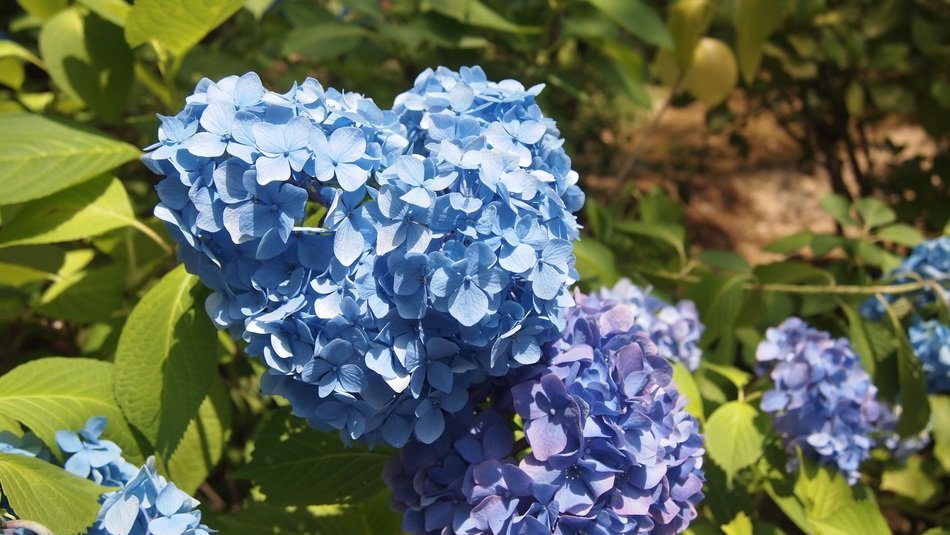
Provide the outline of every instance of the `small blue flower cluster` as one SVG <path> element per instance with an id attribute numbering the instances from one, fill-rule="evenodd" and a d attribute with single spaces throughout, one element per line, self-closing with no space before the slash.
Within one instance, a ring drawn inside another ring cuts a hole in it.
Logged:
<path id="1" fill-rule="evenodd" d="M 876 398 L 877 390 L 846 338 L 833 339 L 829 333 L 811 328 L 799 318 L 790 317 L 776 328 L 769 328 L 755 355 L 763 372 L 770 368 L 775 387 L 764 394 L 761 403 L 762 411 L 774 413 L 775 428 L 790 453 L 800 446 L 807 456 L 836 467 L 852 482 L 857 481 L 859 465 L 868 457 L 874 442 L 871 436 L 879 427 L 882 409 Z"/>
<path id="2" fill-rule="evenodd" d="M 604 288 L 587 296 L 575 291 L 576 307 L 567 314 L 568 329 L 579 318 L 590 318 L 596 316 L 599 328 L 605 333 L 616 331 L 626 332 L 633 328 L 648 333 L 652 341 L 657 345 L 660 355 L 670 360 L 682 363 L 691 371 L 695 371 L 699 366 L 702 352 L 698 344 L 704 330 L 694 303 L 688 300 L 678 301 L 675 306 L 668 303 L 631 283 L 628 279 L 620 279 L 612 289 Z"/>
<path id="3" fill-rule="evenodd" d="M 950 392 L 950 327 L 936 319 L 925 321 L 916 316 L 908 330 L 908 336 L 915 353 L 920 360 L 927 378 L 928 390 L 932 393 L 945 393 Z"/>
<path id="4" fill-rule="evenodd" d="M 164 178 L 157 187 L 161 202 L 155 211 L 179 244 L 179 258 L 214 291 L 205 305 L 215 324 L 248 341 L 247 353 L 261 357 L 268 368 L 261 385 L 265 393 L 286 396 L 297 414 L 321 430 L 339 429 L 342 437 L 401 446 L 412 437 L 431 444 L 443 433 L 445 421 L 464 407 L 469 386 L 539 360 L 542 344 L 556 337 L 563 326 L 562 308 L 573 304 L 569 287 L 577 280 L 571 243 L 579 237 L 575 213 L 584 200 L 554 121 L 544 117 L 534 100 L 541 86 L 526 89 L 516 81 L 490 82 L 478 66 L 454 72 L 444 68 L 422 72 L 411 90 L 397 97 L 394 110 L 384 111 L 363 96 L 325 88 L 311 78 L 283 95 L 265 90 L 254 73 L 199 83 L 182 113 L 162 119 L 158 143 L 150 147 L 144 162 Z"/>
<path id="5" fill-rule="evenodd" d="M 93 417 L 88 420 L 84 428 L 76 432 L 64 430 L 56 432 L 56 442 L 67 458 L 63 468 L 74 475 L 91 480 L 101 485 L 121 488 L 102 495 L 100 510 L 96 521 L 86 534 L 93 535 L 208 535 L 214 531 L 202 524 L 198 502 L 157 473 L 154 458 L 150 457 L 142 467 L 138 468 L 125 460 L 120 449 L 114 442 L 100 438 L 105 429 L 107 421 L 105 417 Z M 54 463 L 52 454 L 34 434 L 28 432 L 21 437 L 9 432 L 1 432 L 0 437 L 0 452 L 25 455 Z M 0 508 L 15 514 L 4 496 Z M 18 535 L 25 535 L 22 530 L 13 530 Z"/>
<path id="6" fill-rule="evenodd" d="M 610 302 L 597 314 L 590 298 L 587 311 L 576 315 L 560 340 L 548 346 L 547 363 L 522 368 L 475 391 L 464 417 L 452 422 L 445 435 L 430 445 L 412 441 L 388 464 L 383 476 L 394 493 L 394 507 L 404 513 L 403 529 L 411 533 L 453 534 L 649 533 L 670 534 L 682 531 L 696 515 L 695 505 L 703 498 L 703 444 L 697 421 L 684 410 L 685 401 L 672 381 L 672 367 L 648 336 L 633 326 L 615 329 L 606 317 L 617 306 Z M 523 424 L 524 439 L 516 442 L 515 414 Z M 472 416 L 472 408 L 490 407 Z"/>
<path id="7" fill-rule="evenodd" d="M 950 236 L 943 236 L 924 242 L 913 249 L 910 255 L 903 260 L 901 264 L 889 274 L 895 284 L 915 282 L 921 280 L 934 280 L 938 282 L 939 288 L 928 288 L 912 294 L 915 308 L 922 308 L 938 299 L 950 307 Z M 875 297 L 871 297 L 861 306 L 861 312 L 868 318 L 878 320 L 886 316 L 886 311 L 882 303 Z M 893 301 L 895 297 L 891 295 L 885 295 L 887 301 Z"/>

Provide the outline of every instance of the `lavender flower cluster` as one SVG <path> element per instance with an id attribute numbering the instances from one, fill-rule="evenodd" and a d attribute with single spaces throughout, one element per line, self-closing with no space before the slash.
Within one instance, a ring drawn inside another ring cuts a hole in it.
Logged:
<path id="1" fill-rule="evenodd" d="M 574 534 L 645 533 L 670 534 L 682 531 L 696 515 L 695 505 L 703 498 L 702 443 L 697 421 L 684 410 L 685 401 L 672 382 L 672 367 L 630 315 L 616 313 L 622 297 L 604 293 L 604 305 L 595 310 L 597 298 L 579 295 L 577 300 L 587 305 L 568 312 L 568 327 L 556 342 L 546 347 L 545 363 L 523 368 L 474 390 L 463 417 L 452 422 L 442 438 L 429 445 L 413 440 L 388 464 L 383 476 L 394 492 L 393 506 L 404 513 L 403 529 L 411 533 Z M 513 429 L 516 414 L 524 429 Z"/>
<path id="2" fill-rule="evenodd" d="M 157 473 L 154 458 L 150 457 L 144 466 L 137 467 L 123 459 L 121 450 L 114 442 L 100 438 L 107 424 L 106 417 L 92 417 L 79 432 L 64 430 L 56 432 L 56 441 L 61 451 L 68 456 L 63 467 L 73 475 L 91 480 L 98 484 L 119 489 L 105 494 L 100 498 L 101 506 L 96 522 L 86 531 L 87 535 L 208 535 L 214 531 L 201 523 L 201 512 L 197 508 L 200 503 Z M 0 453 L 24 455 L 55 463 L 50 450 L 32 433 L 25 433 L 22 437 L 6 431 L 0 433 Z M 0 501 L 0 509 L 15 514 L 5 496 Z M 23 527 L 12 531 L 17 535 L 27 535 Z"/>
<path id="3" fill-rule="evenodd" d="M 937 280 L 937 288 L 929 287 L 911 294 L 915 308 L 921 308 L 938 301 L 950 307 L 950 236 L 942 236 L 918 245 L 889 275 L 894 284 L 908 283 L 923 280 Z M 866 317 L 877 320 L 883 318 L 886 313 L 884 306 L 876 297 L 871 297 L 861 306 L 861 311 Z M 893 301 L 896 296 L 888 294 L 884 297 L 889 301 Z"/>
<path id="4" fill-rule="evenodd" d="M 761 409 L 774 414 L 775 429 L 791 453 L 800 447 L 805 454 L 821 463 L 834 466 L 853 482 L 857 480 L 859 465 L 867 458 L 874 443 L 872 436 L 880 427 L 882 408 L 876 399 L 877 390 L 846 338 L 833 339 L 829 333 L 811 328 L 799 318 L 790 317 L 776 328 L 767 329 L 766 337 L 757 348 L 756 356 L 763 372 L 769 369 L 775 386 L 763 395 Z"/>
<path id="5" fill-rule="evenodd" d="M 325 89 L 312 78 L 282 94 L 265 90 L 256 74 L 201 81 L 180 114 L 163 118 L 158 143 L 150 147 L 144 162 L 164 178 L 157 187 L 161 201 L 155 211 L 178 243 L 180 260 L 213 291 L 205 306 L 216 325 L 247 341 L 247 353 L 262 358 L 268 369 L 262 383 L 265 393 L 286 396 L 297 414 L 321 430 L 339 429 L 342 437 L 401 446 L 412 437 L 432 444 L 466 403 L 469 386 L 540 360 L 542 344 L 555 338 L 564 325 L 562 308 L 573 304 L 569 287 L 577 280 L 571 243 L 579 237 L 575 214 L 585 200 L 554 122 L 544 117 L 534 99 L 542 87 L 526 88 L 516 81 L 490 82 L 479 67 L 454 72 L 444 68 L 422 72 L 411 90 L 397 97 L 394 109 L 386 112 L 361 95 Z"/>

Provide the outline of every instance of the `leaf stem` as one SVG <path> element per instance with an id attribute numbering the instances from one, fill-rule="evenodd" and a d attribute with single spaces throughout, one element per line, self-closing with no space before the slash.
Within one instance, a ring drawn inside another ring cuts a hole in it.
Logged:
<path id="1" fill-rule="evenodd" d="M 174 252 L 173 248 L 166 242 L 152 229 L 140 221 L 136 218 L 130 218 L 130 225 L 138 230 L 148 237 L 158 245 L 159 245 L 164 252 L 171 256 Z"/>

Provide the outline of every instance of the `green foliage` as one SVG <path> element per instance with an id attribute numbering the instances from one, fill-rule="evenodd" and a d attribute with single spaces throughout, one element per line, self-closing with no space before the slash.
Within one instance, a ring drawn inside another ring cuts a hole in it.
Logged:
<path id="1" fill-rule="evenodd" d="M 198 2 L 191 2 L 184 0 L 136 0 L 125 21 L 125 38 L 132 47 L 154 41 L 175 55 L 183 55 L 211 31 L 237 12 L 243 4 L 243 0 L 202 0 Z"/>
<path id="2" fill-rule="evenodd" d="M 756 420 L 762 414 L 749 404 L 737 401 L 720 406 L 710 416 L 704 430 L 706 437 L 706 448 L 710 458 L 724 470 L 728 479 L 733 479 L 739 470 L 756 462 L 762 453 L 765 437 L 758 428 Z"/>
<path id="3" fill-rule="evenodd" d="M 98 496 L 110 488 L 100 486 L 86 479 L 75 476 L 60 468 L 38 459 L 12 454 L 0 453 L 0 479 L 4 484 L 4 496 L 9 500 L 11 507 L 24 518 L 40 521 L 55 534 L 74 534 L 82 532 L 93 523 L 99 510 Z"/>

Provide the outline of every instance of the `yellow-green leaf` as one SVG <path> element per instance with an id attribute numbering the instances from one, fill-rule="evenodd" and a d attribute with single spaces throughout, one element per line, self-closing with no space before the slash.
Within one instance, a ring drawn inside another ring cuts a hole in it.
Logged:
<path id="1" fill-rule="evenodd" d="M 176 55 L 182 55 L 203 39 L 206 35 L 230 17 L 242 7 L 244 0 L 136 0 L 127 18 L 125 28 L 125 37 L 129 44 L 134 47 L 151 41 L 155 41 Z"/>

